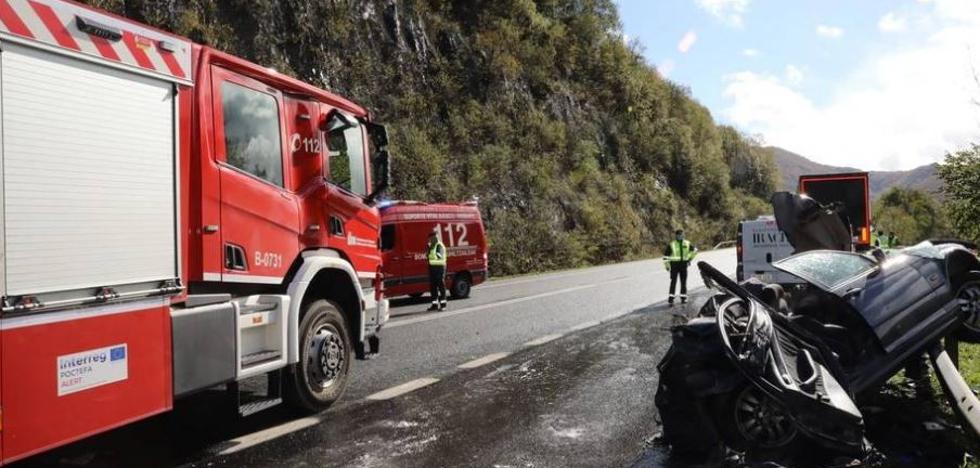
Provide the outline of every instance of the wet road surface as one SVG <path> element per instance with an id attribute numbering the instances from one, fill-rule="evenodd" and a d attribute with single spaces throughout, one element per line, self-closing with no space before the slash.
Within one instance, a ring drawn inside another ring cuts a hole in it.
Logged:
<path id="1" fill-rule="evenodd" d="M 427 300 L 394 299 L 391 322 L 382 333 L 382 355 L 373 360 L 355 362 L 352 380 L 343 399 L 322 415 L 301 417 L 281 407 L 240 420 L 227 415 L 224 392 L 210 391 L 179 402 L 174 412 L 113 431 L 25 461 L 24 466 L 342 466 L 621 466 L 637 456 L 655 431 L 653 400 L 656 384 L 655 366 L 670 341 L 665 329 L 673 319 L 666 306 L 649 307 L 665 298 L 669 277 L 658 259 L 503 280 L 475 288 L 471 299 L 451 302 L 447 312 L 426 313 Z M 726 273 L 734 273 L 735 250 L 729 249 L 699 255 Z M 701 284 L 694 273 L 688 280 L 692 289 Z"/>
<path id="2" fill-rule="evenodd" d="M 425 467 L 450 466 L 523 467 L 617 467 L 632 464 L 658 430 L 653 399 L 657 383 L 656 366 L 669 344 L 669 326 L 681 319 L 673 317 L 681 308 L 668 309 L 662 304 L 544 344 L 529 347 L 494 362 L 473 369 L 460 371 L 436 383 L 394 399 L 351 405 L 331 415 L 330 419 L 349 421 L 354 425 L 322 424 L 288 435 L 278 440 L 229 455 L 202 461 L 195 466 L 264 466 Z"/>

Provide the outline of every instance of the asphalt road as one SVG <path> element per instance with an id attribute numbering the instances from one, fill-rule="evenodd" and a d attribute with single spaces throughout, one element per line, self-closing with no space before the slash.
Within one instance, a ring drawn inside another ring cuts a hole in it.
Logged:
<path id="1" fill-rule="evenodd" d="M 373 360 L 355 362 L 352 380 L 343 399 L 324 414 L 300 418 L 283 409 L 270 410 L 240 421 L 221 413 L 222 393 L 210 392 L 181 402 L 173 412 L 27 460 L 25 466 L 346 466 L 621 466 L 638 456 L 655 425 L 651 411 L 656 381 L 655 361 L 669 343 L 666 331 L 672 317 L 665 306 L 649 307 L 665 299 L 669 276 L 658 259 L 494 281 L 474 288 L 471 299 L 452 301 L 447 312 L 426 312 L 428 300 L 394 299 L 391 320 L 382 333 L 381 355 Z M 699 257 L 725 272 L 735 273 L 734 249 L 701 253 Z M 693 268 L 688 287 L 694 289 L 702 285 Z"/>

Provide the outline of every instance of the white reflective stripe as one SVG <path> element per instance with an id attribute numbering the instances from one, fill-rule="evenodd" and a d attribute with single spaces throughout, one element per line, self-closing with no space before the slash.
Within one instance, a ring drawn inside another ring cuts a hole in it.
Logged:
<path id="1" fill-rule="evenodd" d="M 106 305 L 58 312 L 10 317 L 0 319 L 0 330 L 7 330 L 54 323 L 70 321 L 143 310 L 169 305 L 169 298 L 153 298 L 132 302 Z"/>
<path id="2" fill-rule="evenodd" d="M 225 282 L 243 283 L 262 284 L 278 284 L 282 283 L 283 279 L 282 277 L 261 276 L 255 275 L 224 274 L 223 274 L 221 280 Z"/>
<path id="3" fill-rule="evenodd" d="M 375 278 L 376 276 L 375 272 L 356 271 L 358 278 L 362 278 L 371 279 Z"/>
<path id="4" fill-rule="evenodd" d="M 99 58 L 103 58 L 92 41 L 87 38 L 81 38 L 71 33 L 75 30 L 71 25 L 75 20 L 74 15 L 64 16 L 68 13 L 57 8 L 52 8 L 53 13 L 58 19 L 61 24 L 65 25 L 75 42 L 79 47 L 82 52 Z"/>
<path id="5" fill-rule="evenodd" d="M 144 53 L 148 58 L 152 64 L 153 68 L 159 72 L 166 74 L 170 74 L 170 71 L 156 47 L 151 47 L 146 49 L 143 49 Z"/>
<path id="6" fill-rule="evenodd" d="M 203 280 L 206 281 L 221 281 L 221 273 L 206 272 L 204 273 L 203 274 Z"/>
<path id="7" fill-rule="evenodd" d="M 33 35 L 35 39 L 53 45 L 58 45 L 53 36 L 27 1 L 11 1 L 7 3 Z"/>

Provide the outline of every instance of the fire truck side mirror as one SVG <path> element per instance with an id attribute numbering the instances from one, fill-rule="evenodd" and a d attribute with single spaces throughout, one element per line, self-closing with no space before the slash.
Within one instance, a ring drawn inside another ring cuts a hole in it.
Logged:
<path id="1" fill-rule="evenodd" d="M 383 149 L 387 147 L 389 143 L 387 128 L 383 125 L 378 124 L 371 122 L 366 122 L 366 125 L 368 132 L 373 144 L 376 148 Z"/>
<path id="2" fill-rule="evenodd" d="M 342 131 L 357 125 L 356 120 L 335 108 L 327 113 L 320 122 L 319 127 L 321 131 L 328 132 Z"/>
<path id="3" fill-rule="evenodd" d="M 390 180 L 390 155 L 386 149 L 382 147 L 376 153 L 372 161 L 372 168 L 374 185 L 372 193 L 368 196 L 367 200 L 369 204 L 375 203 L 378 197 L 388 188 Z"/>

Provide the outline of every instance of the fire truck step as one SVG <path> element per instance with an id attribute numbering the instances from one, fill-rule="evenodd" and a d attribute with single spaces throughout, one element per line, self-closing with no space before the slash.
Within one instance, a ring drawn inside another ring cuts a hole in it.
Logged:
<path id="1" fill-rule="evenodd" d="M 283 402 L 282 397 L 277 397 L 273 398 L 268 398 L 251 401 L 240 405 L 238 410 L 240 416 L 245 417 L 280 404 Z"/>
<path id="2" fill-rule="evenodd" d="M 252 353 L 242 356 L 241 363 L 243 368 L 252 366 L 278 359 L 281 355 L 280 351 L 274 350 L 263 350 L 258 352 Z"/>

